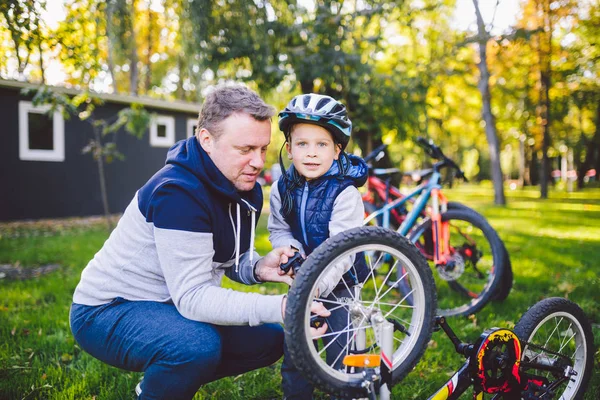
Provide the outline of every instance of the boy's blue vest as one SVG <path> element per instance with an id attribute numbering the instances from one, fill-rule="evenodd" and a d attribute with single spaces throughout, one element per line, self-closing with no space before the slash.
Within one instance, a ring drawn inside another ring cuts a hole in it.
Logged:
<path id="1" fill-rule="evenodd" d="M 291 213 L 283 217 L 290 227 L 292 235 L 302 244 L 307 256 L 318 246 L 330 237 L 329 228 L 335 200 L 339 194 L 349 186 L 361 187 L 366 181 L 368 172 L 367 164 L 359 157 L 352 155 L 347 155 L 351 165 L 344 177 L 340 178 L 336 161 L 326 174 L 314 180 L 306 181 L 300 187 L 294 188 L 292 195 L 293 201 L 293 207 Z M 369 273 L 363 256 L 357 256 L 355 261 L 354 268 L 348 271 L 343 278 L 349 286 L 364 280 Z M 283 197 L 289 185 L 288 180 L 281 178 L 278 182 L 279 193 Z M 286 173 L 291 175 L 293 166 Z M 302 222 L 304 220 L 304 230 Z M 343 283 L 339 284 L 344 287 Z"/>

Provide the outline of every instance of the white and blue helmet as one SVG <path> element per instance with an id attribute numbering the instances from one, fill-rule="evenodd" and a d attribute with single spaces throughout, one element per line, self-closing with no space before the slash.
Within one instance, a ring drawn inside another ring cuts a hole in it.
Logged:
<path id="1" fill-rule="evenodd" d="M 295 96 L 288 104 L 284 110 L 279 113 L 279 129 L 284 132 L 287 140 L 292 125 L 298 123 L 307 123 L 321 126 L 331 132 L 335 139 L 344 149 L 349 142 L 352 128 L 352 122 L 348 117 L 346 108 L 343 104 L 329 96 L 311 93 Z"/>

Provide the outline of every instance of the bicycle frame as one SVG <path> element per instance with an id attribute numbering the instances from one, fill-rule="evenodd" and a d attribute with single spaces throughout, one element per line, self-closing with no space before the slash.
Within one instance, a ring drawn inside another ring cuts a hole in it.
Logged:
<path id="1" fill-rule="evenodd" d="M 464 355 L 467 359 L 460 369 L 437 391 L 427 400 L 456 400 L 471 387 L 473 387 L 473 400 L 483 400 L 484 393 L 497 393 L 492 399 L 499 399 L 502 394 L 509 393 L 513 390 L 523 389 L 529 381 L 535 382 L 535 379 L 519 373 L 522 348 L 521 342 L 512 331 L 502 328 L 493 328 L 485 331 L 474 344 L 461 342 L 446 322 L 445 317 L 437 316 L 436 325 L 443 330 L 454 345 L 457 353 Z M 386 355 L 390 352 L 390 343 L 393 339 L 393 329 L 390 322 L 380 318 L 374 318 L 373 325 L 379 325 L 381 347 L 382 351 L 380 359 L 374 359 L 369 355 L 357 355 L 348 357 L 349 366 L 368 368 L 371 373 L 365 373 L 365 381 L 363 386 L 367 389 L 370 398 L 375 399 L 378 393 L 381 400 L 390 399 L 389 376 L 391 365 Z M 486 352 L 497 345 L 510 347 L 513 355 L 512 364 L 508 364 L 510 372 L 510 377 L 505 377 L 495 384 L 488 381 L 496 378 L 486 378 L 484 360 L 487 356 Z"/>
<path id="2" fill-rule="evenodd" d="M 448 243 L 449 233 L 449 228 L 447 223 L 442 223 L 441 218 L 441 214 L 447 210 L 448 199 L 442 194 L 440 185 L 441 175 L 439 171 L 434 170 L 430 178 L 406 195 L 402 195 L 399 191 L 395 190 L 400 197 L 386 204 L 381 208 L 371 214 L 364 220 L 364 225 L 381 215 L 383 220 L 382 226 L 386 228 L 390 228 L 390 215 L 398 209 L 402 207 L 409 201 L 415 198 L 413 208 L 405 217 L 397 231 L 402 235 L 406 236 L 414 226 L 419 216 L 427 209 L 427 204 L 431 198 L 432 204 L 430 212 L 433 224 L 434 256 L 434 261 L 436 264 L 446 264 L 450 251 Z M 380 196 L 381 185 L 379 182 L 376 187 Z M 388 190 L 385 191 L 387 196 Z"/>

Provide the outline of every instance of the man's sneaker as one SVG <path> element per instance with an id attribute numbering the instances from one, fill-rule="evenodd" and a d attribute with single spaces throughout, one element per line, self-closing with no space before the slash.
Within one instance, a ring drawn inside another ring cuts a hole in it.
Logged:
<path id="1" fill-rule="evenodd" d="M 141 386 L 142 381 L 143 383 L 143 380 L 139 382 L 135 388 L 135 392 L 138 397 L 141 395 L 142 391 Z"/>

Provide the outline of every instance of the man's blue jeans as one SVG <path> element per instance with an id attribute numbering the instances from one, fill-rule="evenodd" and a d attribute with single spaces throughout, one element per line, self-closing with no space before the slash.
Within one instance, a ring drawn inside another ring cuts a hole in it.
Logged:
<path id="1" fill-rule="evenodd" d="M 191 399 L 200 386 L 223 377 L 236 375 L 273 364 L 283 355 L 283 328 L 277 324 L 266 324 L 254 327 L 244 326 L 219 326 L 190 320 L 181 316 L 173 304 L 144 301 L 132 301 L 116 298 L 110 303 L 99 306 L 72 305 L 70 315 L 71 329 L 76 340 L 86 352 L 106 363 L 130 371 L 145 372 L 140 399 Z"/>

